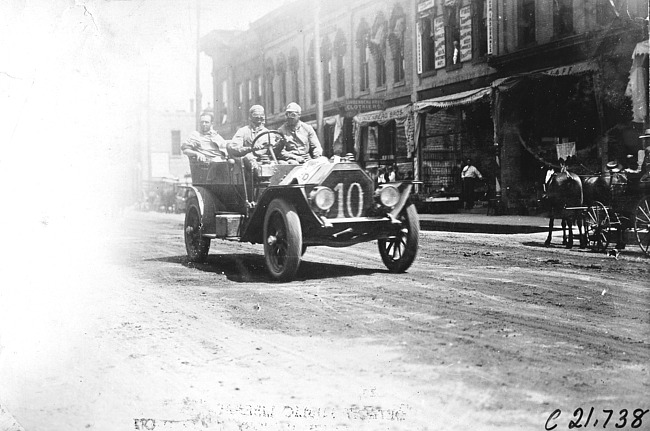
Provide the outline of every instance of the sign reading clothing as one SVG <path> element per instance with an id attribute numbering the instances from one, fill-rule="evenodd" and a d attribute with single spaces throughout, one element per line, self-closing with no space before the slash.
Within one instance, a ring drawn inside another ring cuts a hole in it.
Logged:
<path id="1" fill-rule="evenodd" d="M 466 6 L 460 9 L 460 61 L 464 62 L 472 59 L 472 29 L 471 6 Z"/>
<path id="2" fill-rule="evenodd" d="M 445 37 L 444 21 L 442 16 L 434 18 L 434 41 L 435 63 L 435 69 L 443 68 L 446 64 Z"/>

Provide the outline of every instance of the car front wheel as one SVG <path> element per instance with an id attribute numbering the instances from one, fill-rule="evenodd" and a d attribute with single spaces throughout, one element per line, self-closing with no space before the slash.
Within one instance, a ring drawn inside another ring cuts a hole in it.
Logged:
<path id="1" fill-rule="evenodd" d="M 385 239 L 378 240 L 379 252 L 384 263 L 390 272 L 398 273 L 405 272 L 412 264 L 416 256 L 418 248 L 420 227 L 419 222 L 419 217 L 414 205 L 412 204 L 402 210 L 398 218 L 402 223 L 401 229 L 395 235 Z"/>
<path id="2" fill-rule="evenodd" d="M 271 202 L 266 212 L 264 222 L 264 248 L 265 262 L 268 272 L 275 281 L 290 281 L 296 274 L 300 263 L 302 251 L 302 235 L 300 219 L 293 205 L 282 199 L 276 199 Z"/>

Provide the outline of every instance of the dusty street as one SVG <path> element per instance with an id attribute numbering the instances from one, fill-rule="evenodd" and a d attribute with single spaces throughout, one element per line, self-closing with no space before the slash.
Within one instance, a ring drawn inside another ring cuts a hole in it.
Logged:
<path id="1" fill-rule="evenodd" d="M 213 240 L 207 264 L 194 265 L 187 262 L 182 236 L 182 215 L 130 212 L 113 217 L 120 225 L 112 229 L 69 236 L 49 225 L 27 237 L 39 240 L 22 245 L 19 259 L 5 272 L 11 275 L 11 287 L 3 289 L 0 349 L 0 404 L 27 430 L 131 430 L 135 429 L 234 430 L 564 430 L 579 425 L 609 429 L 650 429 L 650 262 L 632 247 L 618 259 L 585 251 L 543 247 L 544 234 L 502 235 L 421 232 L 419 256 L 407 274 L 389 274 L 381 262 L 375 242 L 347 248 L 309 248 L 294 283 L 270 283 L 264 269 L 262 246 Z"/>

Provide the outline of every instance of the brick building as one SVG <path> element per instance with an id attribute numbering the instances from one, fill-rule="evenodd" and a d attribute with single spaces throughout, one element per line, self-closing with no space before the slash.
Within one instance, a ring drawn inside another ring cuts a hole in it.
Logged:
<path id="1" fill-rule="evenodd" d="M 534 198 L 539 168 L 554 161 L 555 143 L 573 143 L 588 166 L 598 168 L 611 148 L 626 152 L 625 136 L 633 136 L 629 100 L 624 95 L 635 45 L 647 38 L 647 3 L 637 0 L 612 3 L 608 0 L 385 0 L 322 0 L 316 13 L 313 0 L 294 0 L 251 24 L 245 32 L 214 31 L 202 39 L 202 49 L 213 59 L 214 101 L 218 131 L 228 139 L 247 119 L 248 106 L 257 103 L 266 106 L 268 127 L 275 128 L 283 122 L 283 107 L 293 100 L 303 106 L 303 120 L 317 126 L 317 66 L 322 77 L 323 125 L 321 140 L 327 156 L 352 152 L 368 170 L 395 163 L 403 176 L 410 172 L 424 183 L 420 191 L 427 195 L 459 193 L 459 174 L 463 159 L 471 157 L 489 182 L 489 193 L 502 194 L 503 200 Z"/>

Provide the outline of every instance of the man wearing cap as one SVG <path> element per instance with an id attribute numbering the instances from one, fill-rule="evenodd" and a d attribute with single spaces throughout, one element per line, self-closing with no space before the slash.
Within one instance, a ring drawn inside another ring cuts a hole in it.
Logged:
<path id="1" fill-rule="evenodd" d="M 199 131 L 192 132 L 185 142 L 182 144 L 181 148 L 184 154 L 191 158 L 195 158 L 199 161 L 205 162 L 209 160 L 214 161 L 222 161 L 226 160 L 226 141 L 212 128 L 213 114 L 207 111 L 200 115 L 200 122 Z"/>
<path id="2" fill-rule="evenodd" d="M 278 130 L 284 137 L 284 146 L 281 151 L 280 160 L 290 164 L 301 164 L 311 159 L 316 159 L 322 156 L 322 147 L 316 133 L 312 127 L 304 122 L 300 121 L 301 108 L 297 103 L 293 102 L 288 104 L 285 111 L 286 121 Z"/>
<path id="3" fill-rule="evenodd" d="M 242 157 L 246 166 L 253 171 L 257 170 L 259 157 L 252 152 L 263 149 L 263 142 L 257 142 L 253 147 L 253 141 L 259 134 L 269 130 L 264 126 L 265 120 L 265 112 L 263 107 L 259 105 L 253 105 L 249 110 L 249 124 L 238 129 L 228 146 L 229 154 L 234 157 Z"/>

